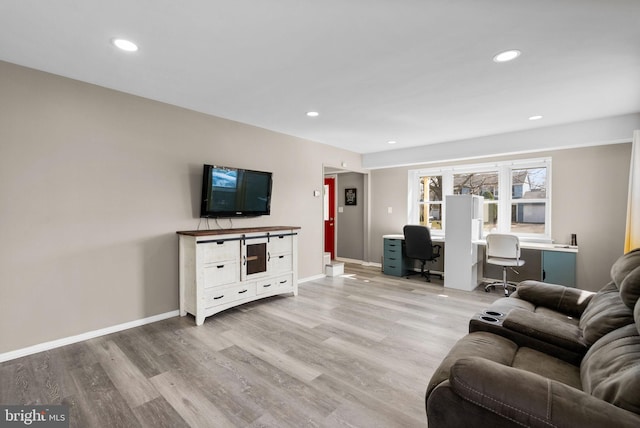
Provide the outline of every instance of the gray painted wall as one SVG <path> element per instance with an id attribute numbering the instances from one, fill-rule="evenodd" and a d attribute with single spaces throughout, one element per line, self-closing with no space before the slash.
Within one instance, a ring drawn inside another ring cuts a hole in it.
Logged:
<path id="1" fill-rule="evenodd" d="M 323 187 L 323 164 L 336 165 L 346 162 L 359 169 L 362 156 L 351 152 L 184 109 L 2 62 L 0 62 L 0 255 L 0 353 L 109 327 L 178 309 L 178 239 L 175 231 L 197 229 L 202 167 L 203 162 L 272 171 L 274 180 L 271 216 L 233 221 L 233 227 L 280 225 L 302 226 L 299 239 L 299 278 L 323 274 L 322 198 L 313 195 Z M 222 220 L 219 224 L 227 229 L 232 223 Z"/>
<path id="2" fill-rule="evenodd" d="M 337 197 L 338 195 L 337 229 L 338 241 L 337 239 L 336 257 L 357 260 L 364 260 L 364 221 L 365 205 L 367 201 L 365 196 L 364 175 L 360 173 L 342 173 L 337 175 Z M 357 205 L 346 205 L 345 200 L 345 189 L 355 188 L 357 192 Z"/>
<path id="3" fill-rule="evenodd" d="M 178 309 L 178 256 L 176 231 L 197 229 L 201 166 L 209 162 L 274 172 L 272 215 L 264 218 L 233 220 L 233 226 L 300 225 L 300 278 L 322 274 L 323 237 L 322 198 L 313 196 L 314 190 L 322 190 L 324 165 L 340 165 L 344 162 L 362 171 L 361 155 L 324 145 L 195 112 L 13 65 L 0 61 L 0 238 L 0 354 Z M 532 157 L 553 156 L 553 238 L 566 243 L 571 232 L 579 234 L 578 281 L 581 288 L 596 290 L 607 281 L 611 264 L 622 253 L 630 152 L 630 143 L 535 153 Z M 371 197 L 362 239 L 365 261 L 379 262 L 382 254 L 382 235 L 401 231 L 407 216 L 407 166 L 373 170 L 363 192 Z M 598 134 L 598 120 L 584 128 L 593 130 L 593 141 L 610 141 L 621 128 L 613 125 Z M 565 131 L 552 135 L 555 142 L 576 128 L 562 127 Z M 522 139 L 528 141 L 549 134 L 547 130 Z M 347 248 L 343 257 L 359 258 Z M 461 153 L 474 153 L 461 149 L 453 157 L 462 158 Z M 346 218 L 342 232 L 351 232 Z M 221 220 L 223 228 L 232 225 Z"/>
<path id="4" fill-rule="evenodd" d="M 473 163 L 533 157 L 552 156 L 552 238 L 558 243 L 569 243 L 571 232 L 578 235 L 579 251 L 577 258 L 577 282 L 579 288 L 596 291 L 610 280 L 609 272 L 612 264 L 623 252 L 631 150 L 630 142 L 599 146 L 542 152 L 528 155 L 494 157 Z M 421 166 L 403 167 L 371 170 L 371 186 L 373 190 L 371 204 L 371 243 L 370 247 L 371 261 L 380 262 L 382 254 L 382 236 L 386 234 L 401 233 L 403 225 L 407 222 L 407 203 L 408 169 L 416 169 Z M 464 162 L 428 164 L 429 168 L 441 165 L 463 164 Z M 390 206 L 393 213 L 387 213 Z"/>

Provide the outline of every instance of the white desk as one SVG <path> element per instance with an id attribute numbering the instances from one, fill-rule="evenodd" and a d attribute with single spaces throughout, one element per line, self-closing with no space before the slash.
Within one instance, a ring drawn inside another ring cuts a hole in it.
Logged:
<path id="1" fill-rule="evenodd" d="M 532 270 L 536 271 L 536 277 L 528 278 L 575 287 L 576 283 L 575 274 L 576 259 L 579 247 L 562 244 L 521 241 L 520 245 L 524 253 L 523 257 L 529 264 Z M 384 245 L 383 260 L 383 273 L 402 277 L 411 266 L 404 255 L 402 248 L 403 234 L 388 234 L 383 236 Z M 479 263 L 478 268 L 483 270 L 478 275 L 478 283 L 484 278 L 488 278 L 485 271 L 491 269 L 490 265 L 484 266 L 484 263 Z M 431 237 L 433 242 L 447 244 L 444 236 L 435 235 Z M 486 245 L 486 240 L 475 240 L 471 242 L 484 249 Z M 495 275 L 497 280 L 501 279 L 501 275 Z M 475 288 L 471 283 L 469 287 Z"/>
<path id="2" fill-rule="evenodd" d="M 537 242 L 531 242 L 520 240 L 520 245 L 521 249 L 531 249 L 543 251 L 552 251 L 572 253 L 578 253 L 578 247 L 562 244 L 547 243 Z M 486 240 L 474 240 L 473 243 L 483 246 L 486 246 Z"/>

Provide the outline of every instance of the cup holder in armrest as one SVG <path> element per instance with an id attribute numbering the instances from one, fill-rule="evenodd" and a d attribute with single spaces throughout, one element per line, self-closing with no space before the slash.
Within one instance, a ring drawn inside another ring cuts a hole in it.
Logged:
<path id="1" fill-rule="evenodd" d="M 480 331 L 493 332 L 497 330 L 497 329 L 502 330 L 503 328 L 503 322 L 506 314 L 497 311 L 489 310 L 482 310 L 484 311 L 475 314 L 471 319 L 469 325 L 469 332 Z"/>
<path id="2" fill-rule="evenodd" d="M 491 317 L 496 318 L 494 317 L 500 318 L 506 315 L 500 312 L 488 310 L 486 310 L 482 312 L 487 316 Z"/>

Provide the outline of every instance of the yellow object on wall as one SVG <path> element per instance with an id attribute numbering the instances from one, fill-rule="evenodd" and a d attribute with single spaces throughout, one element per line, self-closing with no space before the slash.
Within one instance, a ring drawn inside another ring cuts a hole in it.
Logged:
<path id="1" fill-rule="evenodd" d="M 635 130 L 633 136 L 629 184 L 629 191 L 627 211 L 625 242 L 624 253 L 640 247 L 640 130 Z"/>

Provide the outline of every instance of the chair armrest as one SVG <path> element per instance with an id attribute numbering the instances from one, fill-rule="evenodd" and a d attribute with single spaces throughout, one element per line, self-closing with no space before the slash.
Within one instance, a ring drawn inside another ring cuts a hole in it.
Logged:
<path id="1" fill-rule="evenodd" d="M 434 244 L 432 246 L 434 258 L 441 256 L 441 252 L 442 246 L 439 244 Z"/>
<path id="2" fill-rule="evenodd" d="M 595 293 L 587 291 L 560 285 L 540 282 L 539 281 L 527 280 L 518 284 L 518 298 L 528 301 L 538 306 L 542 306 L 565 314 L 579 318 Z"/>
<path id="3" fill-rule="evenodd" d="M 590 427 L 614 426 L 618 427 L 640 427 L 640 416 L 561 383 L 527 371 L 507 366 L 479 357 L 461 358 L 452 366 L 449 379 L 453 391 L 463 399 L 513 422 L 524 426 Z"/>

